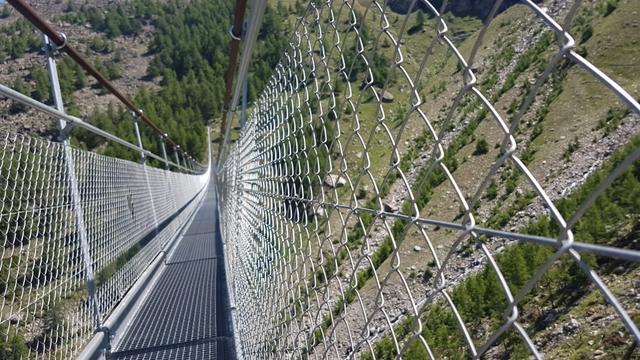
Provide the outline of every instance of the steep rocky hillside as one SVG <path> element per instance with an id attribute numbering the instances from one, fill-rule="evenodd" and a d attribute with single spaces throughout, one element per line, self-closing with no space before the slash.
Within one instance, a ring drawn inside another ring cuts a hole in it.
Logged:
<path id="1" fill-rule="evenodd" d="M 401 43 L 402 56 L 394 56 L 392 43 L 383 33 L 383 24 L 371 1 L 361 0 L 353 7 L 374 78 L 390 79 L 374 84 L 387 89 L 381 106 L 370 89 L 336 105 L 339 137 L 331 141 L 332 177 L 344 186 L 335 188 L 326 179 L 322 189 L 327 202 L 353 206 L 354 196 L 364 208 L 459 224 L 458 229 L 341 210 L 331 211 L 322 227 L 323 242 L 314 248 L 314 264 L 324 267 L 314 273 L 312 299 L 299 301 L 300 324 L 317 323 L 316 313 L 324 315 L 305 344 L 311 357 L 329 352 L 351 357 L 373 351 L 377 358 L 396 358 L 391 332 L 417 359 L 427 355 L 410 329 L 419 308 L 424 338 L 438 357 L 460 358 L 469 350 L 449 306 L 434 292 L 444 275 L 447 289 L 461 304 L 459 309 L 476 347 L 480 347 L 503 322 L 502 313 L 506 307 L 489 266 L 487 253 L 498 254 L 498 262 L 514 294 L 551 253 L 538 253 L 504 237 L 474 238 L 464 231 L 464 198 L 478 226 L 513 232 L 524 232 L 556 238 L 561 236 L 556 225 L 550 225 L 548 201 L 552 201 L 566 218 L 612 167 L 633 148 L 640 130 L 639 120 L 616 95 L 582 67 L 556 55 L 560 49 L 556 36 L 529 6 L 509 1 L 485 29 L 482 24 L 491 2 L 452 2 L 443 17 L 447 23 L 447 42 L 436 34 L 444 28 L 431 17 L 418 11 L 406 15 L 406 2 L 391 2 L 398 14 L 386 13 L 390 34 Z M 618 357 L 635 350 L 631 336 L 597 289 L 582 277 L 569 258 L 562 256 L 520 304 L 520 321 L 540 351 L 552 357 L 569 358 L 595 353 L 599 357 Z M 551 0 L 538 2 L 541 10 L 562 25 L 568 16 L 573 18 L 570 32 L 575 40 L 575 50 L 637 98 L 640 94 L 640 41 L 639 2 L 630 0 L 585 0 L 575 14 L 572 2 Z M 597 206 L 573 232 L 582 241 L 637 249 L 637 212 L 620 193 L 626 186 L 620 184 L 602 201 L 615 203 L 611 210 Z M 637 266 L 625 262 L 588 260 L 638 323 Z M 341 47 L 351 69 L 351 89 L 361 89 L 366 76 L 355 52 L 353 31 L 343 30 Z M 520 357 L 527 352 L 513 328 L 486 352 L 490 358 Z M 474 53 L 473 69 L 477 89 L 496 111 L 493 115 L 473 92 L 463 91 L 466 79 L 452 46 L 466 59 Z M 522 162 L 509 161 L 495 165 L 504 153 L 506 127 L 514 128 L 515 153 Z M 434 133 L 441 139 L 442 159 L 451 175 L 441 172 L 432 155 L 439 152 Z M 337 4 L 332 15 L 345 30 L 352 21 Z M 415 109 L 406 114 L 416 100 L 406 76 L 412 79 L 421 99 L 419 115 Z M 315 299 L 343 293 L 345 297 L 315 306 Z M 637 182 L 629 172 L 629 191 L 634 195 Z M 319 102 L 324 110 L 331 108 L 331 101 L 325 98 Z M 327 64 L 338 66 L 334 51 Z M 336 134 L 337 125 L 330 123 L 328 132 Z M 329 349 L 318 339 L 324 339 L 333 346 Z M 345 174 L 356 189 L 348 188 Z M 334 92 L 345 96 L 344 86 Z M 456 290 L 477 285 L 476 290 Z M 357 337 L 359 348 L 351 347 Z"/>
<path id="2" fill-rule="evenodd" d="M 150 42 L 153 38 L 154 28 L 148 23 L 134 35 L 122 35 L 111 38 L 103 31 L 93 28 L 89 22 L 82 24 L 70 22 L 69 18 L 93 8 L 103 11 L 113 8 L 121 2 L 114 1 L 91 1 L 81 5 L 73 1 L 66 2 L 47 0 L 32 3 L 33 8 L 68 36 L 68 41 L 110 77 L 116 87 L 128 96 L 132 96 L 142 87 L 157 89 L 159 79 L 154 79 L 147 76 L 147 68 L 152 57 L 148 52 Z M 2 8 L 2 19 L 0 19 L 0 35 L 9 45 L 18 40 L 28 43 L 15 45 L 16 49 L 0 46 L 0 82 L 30 95 L 40 96 L 37 90 L 47 87 L 46 60 L 41 49 L 41 39 L 38 31 L 25 20 L 6 3 Z M 61 79 L 69 83 L 75 76 L 84 78 L 81 83 L 71 84 L 65 90 L 65 105 L 68 112 L 85 117 L 94 112 L 107 109 L 109 103 L 118 104 L 117 99 L 100 88 L 93 79 L 83 77 L 80 70 L 62 54 L 57 60 L 61 63 Z M 19 109 L 12 109 L 9 101 L 0 101 L 0 129 L 45 135 L 50 134 L 54 127 L 52 119 L 33 110 Z M 49 103 L 48 96 L 39 100 Z M 19 28 L 16 32 L 15 25 L 19 23 Z"/>

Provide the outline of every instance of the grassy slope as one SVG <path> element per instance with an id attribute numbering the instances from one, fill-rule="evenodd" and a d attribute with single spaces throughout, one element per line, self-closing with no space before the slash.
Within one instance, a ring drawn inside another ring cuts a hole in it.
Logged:
<path id="1" fill-rule="evenodd" d="M 561 86 L 565 89 L 552 104 L 550 113 L 544 120 L 545 129 L 552 129 L 536 139 L 532 145 L 537 151 L 529 166 L 536 177 L 543 178 L 551 163 L 559 166 L 562 160 L 558 155 L 562 153 L 565 143 L 559 143 L 564 133 L 582 129 L 579 135 L 591 134 L 591 130 L 615 100 L 587 74 L 574 67 L 569 72 Z M 637 89 L 637 79 L 633 72 L 633 59 L 637 57 L 638 48 L 633 41 L 625 40 L 634 37 L 634 20 L 631 14 L 635 4 L 631 1 L 622 1 L 619 9 L 609 16 L 594 22 L 594 36 L 586 42 L 588 58 L 628 89 Z M 437 119 L 461 85 L 454 60 L 441 45 L 436 45 L 436 50 L 430 62 L 422 84 L 422 94 L 426 99 L 427 105 L 423 107 L 430 119 Z M 456 156 L 460 165 L 454 175 L 465 194 L 472 193 L 497 154 L 497 150 L 491 146 L 488 154 L 481 156 L 472 156 L 476 144 L 473 140 L 457 152 Z M 486 59 L 514 41 L 511 35 L 514 26 L 522 26 L 521 19 L 523 15 L 530 14 L 525 7 L 515 6 L 496 18 L 486 36 L 484 43 L 488 45 L 480 49 L 479 59 Z M 446 182 L 434 190 L 434 196 L 422 213 L 426 217 L 451 220 L 458 214 L 458 204 L 451 201 L 452 187 Z M 423 56 L 434 29 L 427 26 L 425 34 L 403 35 L 405 43 L 403 47 L 408 72 L 413 75 L 417 70 L 417 61 Z M 390 142 L 385 136 L 374 135 L 373 146 L 369 147 L 372 172 L 379 183 L 386 171 L 390 160 Z M 415 265 L 421 270 L 431 260 L 429 255 L 410 251 L 416 245 L 423 246 L 424 242 L 413 230 L 400 248 L 403 268 Z M 360 108 L 359 116 L 362 135 L 368 135 L 374 129 L 376 108 L 375 103 L 363 103 Z M 493 121 L 483 121 L 475 132 L 475 139 L 486 138 L 490 145 L 500 142 L 502 134 Z M 412 145 L 412 140 L 425 127 L 414 118 L 410 118 L 407 129 L 398 143 L 403 155 Z M 389 89 L 397 97 L 394 104 L 384 106 L 388 117 L 398 110 L 398 103 L 406 103 L 408 99 L 406 88 L 402 89 L 403 81 L 397 81 Z M 514 87 L 497 100 L 496 107 L 505 118 L 507 109 L 514 100 L 520 98 L 521 92 Z M 445 251 L 457 234 L 440 230 L 429 234 L 434 245 L 441 245 Z M 479 25 L 468 19 L 463 19 L 451 28 L 455 31 L 472 31 Z M 357 143 L 351 142 L 345 155 L 351 159 L 364 150 Z M 341 120 L 342 139 L 347 140 L 352 133 L 350 120 Z M 476 34 L 458 45 L 463 55 L 468 55 Z M 390 15 L 392 29 L 397 31 L 403 17 L 398 15 Z M 526 81 L 535 74 L 531 68 L 517 78 L 518 84 Z M 616 48 L 616 63 L 627 65 L 621 67 L 608 61 L 611 54 L 605 47 Z M 375 291 L 375 285 L 371 280 L 361 292 L 371 297 Z M 335 232 L 342 225 L 335 213 L 330 221 Z M 341 202 L 347 201 L 351 193 L 345 189 L 339 191 Z M 490 74 L 481 68 L 479 79 L 484 82 Z M 377 272 L 385 275 L 389 269 L 389 260 Z M 506 206 L 517 200 L 514 195 L 503 199 Z M 622 28 L 625 36 L 612 36 L 620 32 L 620 23 L 629 25 Z M 369 17 L 365 20 L 373 29 L 376 21 Z M 349 167 L 355 173 L 357 162 L 350 162 Z M 526 186 L 521 178 L 518 185 L 527 190 Z M 533 118 L 535 106 L 526 117 Z M 409 21 L 411 26 L 415 15 L 411 15 Z M 336 161 L 333 169 L 338 169 L 340 164 Z M 548 52 L 543 55 L 548 58 L 552 52 Z M 482 209 L 487 213 L 493 209 Z M 579 112 L 579 117 L 572 119 Z"/>
<path id="2" fill-rule="evenodd" d="M 562 85 L 564 90 L 551 106 L 551 110 L 544 121 L 544 126 L 555 131 L 545 132 L 532 145 L 537 151 L 529 167 L 538 178 L 544 178 L 544 174 L 550 165 L 561 166 L 561 155 L 564 145 L 560 136 L 567 138 L 567 134 L 575 134 L 580 137 L 597 138 L 603 137 L 601 133 L 593 131 L 598 122 L 606 113 L 608 108 L 617 104 L 616 99 L 589 75 L 575 66 L 569 72 Z M 637 21 L 632 14 L 637 10 L 638 4 L 628 1 L 621 2 L 619 8 L 606 18 L 599 18 L 593 22 L 594 36 L 585 43 L 588 53 L 588 59 L 601 68 L 637 96 L 638 87 L 640 80 L 633 72 L 633 59 L 637 58 L 637 40 L 627 40 L 637 38 L 635 31 Z M 477 180 L 483 176 L 479 169 L 486 169 L 498 151 L 493 150 L 486 156 L 474 157 L 473 161 L 462 164 L 453 175 L 464 190 L 477 184 Z M 435 195 L 423 215 L 440 219 L 451 220 L 457 212 L 457 206 L 451 206 L 450 186 L 445 183 L 434 191 Z M 401 247 L 402 264 L 407 267 L 415 265 L 421 268 L 431 260 L 429 255 L 412 252 L 413 246 L 423 244 L 425 240 L 409 235 Z M 441 231 L 429 233 L 431 241 L 436 245 L 444 245 L 443 249 L 447 248 L 457 234 Z M 484 122 L 476 130 L 477 137 L 492 138 L 492 123 Z M 459 160 L 470 156 L 474 147 L 473 141 L 459 152 Z M 498 110 L 504 110 L 508 102 L 501 100 L 497 103 Z M 377 271 L 385 274 L 389 268 L 387 263 Z M 563 349 L 570 349 L 575 343 L 567 342 Z M 500 22 L 501 17 L 509 15 L 509 11 L 495 19 Z M 615 49 L 616 58 L 612 58 L 611 49 Z M 619 31 L 625 32 L 622 36 L 616 36 Z M 580 342 L 589 343 L 583 337 Z M 628 25 L 621 29 L 619 24 Z M 521 179 L 520 186 L 526 186 Z M 578 309 L 586 305 L 581 303 Z M 628 279 L 622 283 L 629 284 Z"/>

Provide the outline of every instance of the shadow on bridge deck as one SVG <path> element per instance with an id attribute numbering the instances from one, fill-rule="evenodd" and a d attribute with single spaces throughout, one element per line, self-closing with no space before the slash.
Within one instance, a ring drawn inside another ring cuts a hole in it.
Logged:
<path id="1" fill-rule="evenodd" d="M 215 189 L 212 183 L 203 203 L 183 237 L 170 253 L 141 306 L 131 315 L 123 333 L 117 337 L 114 348 L 108 359 L 136 360 L 149 359 L 235 359 L 229 316 L 229 308 L 220 238 L 217 230 Z"/>

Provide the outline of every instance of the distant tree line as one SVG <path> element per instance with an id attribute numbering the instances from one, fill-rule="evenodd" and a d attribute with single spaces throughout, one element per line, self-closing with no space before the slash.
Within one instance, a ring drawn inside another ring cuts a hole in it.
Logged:
<path id="1" fill-rule="evenodd" d="M 147 71 L 149 77 L 161 77 L 161 88 L 157 93 L 142 89 L 135 96 L 136 104 L 165 131 L 188 152 L 203 158 L 206 138 L 205 125 L 222 115 L 225 82 L 224 78 L 228 64 L 228 47 L 233 1 L 213 2 L 198 0 L 187 3 L 177 2 L 162 3 L 135 0 L 125 5 L 104 12 L 93 9 L 81 9 L 77 13 L 66 15 L 66 20 L 78 23 L 89 22 L 93 28 L 109 37 L 138 34 L 145 25 L 152 25 L 156 31 L 148 52 L 154 56 Z M 285 15 L 268 8 L 265 17 L 254 59 L 250 71 L 250 99 L 260 93 L 285 47 L 288 41 L 282 34 Z M 119 136 L 133 140 L 131 118 L 129 112 L 118 106 L 111 106 L 108 111 L 92 113 L 90 122 Z M 93 150 L 102 145 L 105 141 L 81 130 L 77 137 L 79 144 Z M 145 147 L 153 151 L 159 151 L 157 136 L 143 126 L 143 140 Z M 106 146 L 104 152 L 110 155 L 134 159 L 137 155 L 119 146 Z M 104 63 L 102 71 L 111 78 L 120 76 L 120 68 L 109 70 L 110 63 Z M 93 40 L 92 45 L 100 50 L 109 48 L 103 41 Z"/>

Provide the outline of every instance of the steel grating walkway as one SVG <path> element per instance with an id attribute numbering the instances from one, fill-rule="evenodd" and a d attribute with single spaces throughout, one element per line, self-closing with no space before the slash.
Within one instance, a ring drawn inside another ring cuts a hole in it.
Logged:
<path id="1" fill-rule="evenodd" d="M 224 275 L 224 265 L 222 259 L 217 257 L 221 252 L 221 246 L 215 224 L 216 201 L 213 186 L 211 186 L 201 207 L 198 211 L 184 236 L 169 255 L 168 259 L 157 280 L 141 306 L 125 329 L 122 339 L 108 359 L 137 360 L 172 359 L 230 359 L 235 358 L 229 323 L 226 317 L 229 313 Z"/>

